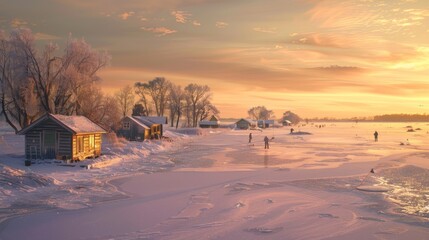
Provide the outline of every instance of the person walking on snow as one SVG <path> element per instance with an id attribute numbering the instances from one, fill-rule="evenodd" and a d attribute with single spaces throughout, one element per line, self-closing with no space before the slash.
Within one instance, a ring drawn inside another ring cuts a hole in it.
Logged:
<path id="1" fill-rule="evenodd" d="M 252 139 L 252 133 L 250 133 L 249 136 L 249 143 L 251 143 Z"/>
<path id="2" fill-rule="evenodd" d="M 378 142 L 378 132 L 376 131 L 375 130 L 374 135 L 375 142 Z"/>
<path id="3" fill-rule="evenodd" d="M 269 149 L 269 139 L 266 135 L 264 139 L 265 144 L 265 148 L 263 149 Z"/>

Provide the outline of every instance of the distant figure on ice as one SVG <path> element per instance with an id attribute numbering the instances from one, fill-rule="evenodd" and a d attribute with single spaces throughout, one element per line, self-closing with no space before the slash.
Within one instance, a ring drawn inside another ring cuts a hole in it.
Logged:
<path id="1" fill-rule="evenodd" d="M 295 131 L 294 130 L 292 127 L 290 130 L 290 134 L 291 134 Z"/>
<path id="2" fill-rule="evenodd" d="M 269 139 L 266 135 L 264 139 L 265 144 L 265 148 L 263 149 L 269 149 Z"/>
<path id="3" fill-rule="evenodd" d="M 251 143 L 252 139 L 252 133 L 250 133 L 249 136 L 249 143 Z"/>
<path id="4" fill-rule="evenodd" d="M 378 142 L 378 135 L 379 135 L 377 131 L 376 132 L 375 130 L 374 135 L 375 142 Z"/>

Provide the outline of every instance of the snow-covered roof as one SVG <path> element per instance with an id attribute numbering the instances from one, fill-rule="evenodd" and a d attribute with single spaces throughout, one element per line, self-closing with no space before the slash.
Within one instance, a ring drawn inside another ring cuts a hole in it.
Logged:
<path id="1" fill-rule="evenodd" d="M 258 123 L 273 124 L 274 124 L 275 121 L 273 120 L 258 120 Z"/>
<path id="2" fill-rule="evenodd" d="M 242 120 L 241 118 L 238 122 L 237 120 L 237 123 L 243 120 L 244 121 L 248 122 L 250 124 L 256 124 L 257 122 L 255 120 L 242 118 Z"/>
<path id="3" fill-rule="evenodd" d="M 138 125 L 145 129 L 150 129 L 150 127 L 146 125 L 134 117 L 126 117 L 126 119 L 129 119 L 134 122 Z"/>
<path id="4" fill-rule="evenodd" d="M 162 116 L 139 116 L 139 118 L 148 120 L 154 123 L 159 124 L 167 124 L 168 122 L 167 123 L 167 118 Z"/>
<path id="5" fill-rule="evenodd" d="M 83 116 L 69 116 L 54 114 L 46 114 L 25 128 L 18 132 L 18 134 L 25 134 L 29 130 L 38 125 L 42 122 L 47 119 L 51 119 L 53 120 L 66 129 L 75 134 L 86 133 L 106 133 L 106 131 L 98 125 L 87 118 Z"/>
<path id="6" fill-rule="evenodd" d="M 149 127 L 149 128 L 155 124 L 159 124 L 154 122 L 150 121 L 147 116 L 133 116 L 130 118 L 132 118 L 137 121 Z"/>
<path id="7" fill-rule="evenodd" d="M 76 133 L 89 133 L 96 132 L 105 133 L 106 131 L 98 125 L 87 118 L 83 116 L 75 116 L 55 115 L 51 114 L 52 117 L 59 121 L 67 127 L 74 131 Z"/>
<path id="8" fill-rule="evenodd" d="M 198 123 L 201 125 L 212 126 L 219 125 L 219 121 L 213 121 L 203 120 Z"/>

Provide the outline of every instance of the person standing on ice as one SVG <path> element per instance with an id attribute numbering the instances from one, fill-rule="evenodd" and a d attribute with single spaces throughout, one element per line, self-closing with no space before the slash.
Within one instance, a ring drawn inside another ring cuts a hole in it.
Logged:
<path id="1" fill-rule="evenodd" d="M 251 143 L 252 139 L 252 133 L 250 133 L 249 136 L 249 143 Z"/>
<path id="2" fill-rule="evenodd" d="M 375 130 L 374 135 L 375 142 L 378 142 L 378 132 L 376 131 Z"/>
<path id="3" fill-rule="evenodd" d="M 265 144 L 265 148 L 263 149 L 269 149 L 269 139 L 266 135 L 264 139 Z"/>

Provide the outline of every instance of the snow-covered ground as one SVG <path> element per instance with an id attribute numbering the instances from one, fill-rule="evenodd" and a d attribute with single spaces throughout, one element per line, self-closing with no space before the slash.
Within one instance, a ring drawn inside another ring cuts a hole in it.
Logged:
<path id="1" fill-rule="evenodd" d="M 166 134 L 174 141 L 127 142 L 108 135 L 104 140 L 102 158 L 88 160 L 74 166 L 62 166 L 54 162 L 41 162 L 28 167 L 23 165 L 22 137 L 4 131 L 0 139 L 0 216 L 5 220 L 0 225 L 0 239 L 257 239 L 425 239 L 429 233 L 429 160 L 428 124 L 424 123 L 325 123 L 322 129 L 311 124 L 294 128 L 298 134 L 291 135 L 288 127 L 253 131 L 253 141 L 248 145 L 248 131 L 226 129 L 182 130 L 179 134 L 168 130 Z M 263 136 L 271 138 L 270 150 L 264 150 Z M 376 129 L 380 133 L 378 142 L 374 142 L 373 133 Z M 416 131 L 411 133 L 409 125 Z"/>

